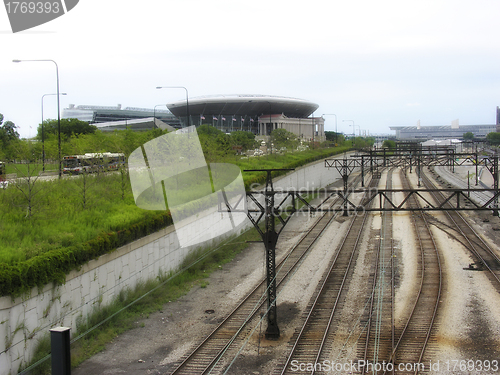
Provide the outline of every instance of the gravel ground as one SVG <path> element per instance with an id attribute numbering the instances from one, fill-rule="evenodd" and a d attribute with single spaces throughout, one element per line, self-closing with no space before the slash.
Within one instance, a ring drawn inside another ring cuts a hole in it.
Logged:
<path id="1" fill-rule="evenodd" d="M 162 374 L 168 371 L 173 363 L 189 351 L 198 342 L 215 328 L 216 324 L 222 320 L 230 311 L 233 306 L 257 281 L 263 277 L 263 251 L 260 244 L 251 244 L 246 251 L 240 254 L 230 263 L 223 266 L 220 270 L 215 272 L 207 279 L 209 284 L 205 288 L 195 287 L 186 295 L 175 301 L 165 305 L 161 312 L 150 314 L 148 318 L 136 321 L 137 327 L 117 337 L 107 345 L 105 350 L 89 359 L 71 372 L 75 375 L 100 374 Z"/>
<path id="2" fill-rule="evenodd" d="M 120 335 L 101 352 L 73 370 L 73 374 L 165 374 L 172 368 L 175 361 L 188 352 L 212 330 L 215 326 L 264 274 L 264 249 L 262 244 L 251 244 L 249 248 L 211 275 L 205 288 L 196 287 L 177 301 L 166 304 L 163 310 L 137 322 L 137 328 Z M 463 270 L 472 261 L 465 248 L 454 239 L 437 228 L 432 229 L 441 248 L 445 270 L 444 291 L 436 325 L 437 330 L 425 355 L 424 362 L 428 367 L 429 361 L 439 365 L 439 371 L 431 372 L 438 374 L 450 373 L 463 374 L 476 372 L 447 371 L 448 361 L 451 368 L 454 364 L 453 360 L 499 360 L 500 348 L 500 297 L 482 272 Z M 278 297 L 278 316 L 281 338 L 277 341 L 267 341 L 255 334 L 242 351 L 228 373 L 235 374 L 269 374 L 288 349 L 288 341 L 298 326 L 299 321 L 338 241 L 346 230 L 349 221 L 340 216 L 318 241 L 313 251 L 304 261 L 300 269 Z M 348 293 L 343 302 L 343 312 L 335 327 L 335 343 L 331 346 L 328 360 L 355 358 L 357 337 L 354 333 L 365 305 L 371 254 L 375 235 L 380 228 L 380 214 L 370 214 L 372 232 L 365 233 L 362 250 L 358 257 Z M 393 237 L 397 250 L 400 276 L 396 293 L 396 323 L 406 314 L 406 302 L 415 289 L 414 273 L 415 251 L 408 213 L 394 213 Z M 277 252 L 278 258 L 297 241 L 312 221 L 307 216 L 298 216 L 291 220 L 279 238 Z M 486 213 L 469 214 L 475 221 L 480 233 L 484 233 L 497 250 L 499 220 Z M 393 173 L 393 188 L 399 188 L 399 178 Z M 215 310 L 210 315 L 206 310 Z M 489 218 L 488 224 L 482 221 Z"/>

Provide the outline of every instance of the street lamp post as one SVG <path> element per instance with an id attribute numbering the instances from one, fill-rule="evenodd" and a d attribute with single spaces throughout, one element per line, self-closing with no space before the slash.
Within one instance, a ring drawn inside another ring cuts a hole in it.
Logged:
<path id="1" fill-rule="evenodd" d="M 187 88 L 183 86 L 159 86 L 155 88 L 157 89 L 170 88 L 181 88 L 185 90 L 186 92 L 186 106 L 187 118 L 188 128 L 190 125 L 190 116 L 189 107 L 188 92 Z"/>
<path id="2" fill-rule="evenodd" d="M 164 104 L 157 104 L 159 105 L 155 105 L 154 108 L 154 116 L 153 125 L 153 129 L 155 128 L 156 124 L 155 119 L 156 121 L 156 107 L 166 105 Z"/>
<path id="3" fill-rule="evenodd" d="M 271 127 L 270 132 L 269 134 L 272 135 L 271 134 L 273 130 L 272 119 L 272 106 L 270 102 L 268 100 L 267 102 L 269 105 L 269 116 L 270 122 L 269 126 Z M 270 145 L 271 155 L 272 153 L 273 146 L 272 141 L 271 135 L 270 136 L 269 147 Z M 267 131 L 266 132 L 267 134 Z"/>
<path id="4" fill-rule="evenodd" d="M 42 171 L 45 171 L 45 158 L 44 139 L 44 124 L 43 105 L 43 100 L 45 96 L 58 95 L 56 94 L 43 94 L 41 100 L 41 111 L 42 123 L 41 121 L 42 129 Z M 59 95 L 67 95 L 67 93 L 62 93 Z"/>
<path id="5" fill-rule="evenodd" d="M 356 125 L 354 123 L 352 124 L 353 128 L 353 134 L 354 136 L 353 141 L 353 145 L 354 147 L 355 132 L 355 128 L 356 126 L 358 127 L 359 135 L 360 139 L 361 137 L 361 132 L 360 125 Z M 350 124 L 349 126 L 351 126 Z"/>
<path id="6" fill-rule="evenodd" d="M 350 121 L 352 122 L 353 130 L 353 135 L 352 146 L 354 146 L 355 131 L 354 122 L 353 120 L 342 120 L 342 122 Z"/>
<path id="7" fill-rule="evenodd" d="M 335 116 L 335 142 L 336 146 L 338 144 L 338 140 L 337 125 L 337 118 L 336 114 L 324 114 L 321 116 L 328 116 L 326 115 L 331 116 L 329 115 L 334 116 Z"/>
<path id="8" fill-rule="evenodd" d="M 15 63 L 26 62 L 54 62 L 56 69 L 57 98 L 58 132 L 58 148 L 59 174 L 59 178 L 63 177 L 62 176 L 62 172 L 61 143 L 61 134 L 60 111 L 60 101 L 59 82 L 59 78 L 58 67 L 57 63 L 53 60 L 48 59 L 34 60 L 20 60 L 14 59 L 16 60 L 11 60 Z"/>
<path id="9" fill-rule="evenodd" d="M 314 140 L 315 130 L 314 115 L 314 111 L 312 114 L 312 147 L 314 150 Z"/>

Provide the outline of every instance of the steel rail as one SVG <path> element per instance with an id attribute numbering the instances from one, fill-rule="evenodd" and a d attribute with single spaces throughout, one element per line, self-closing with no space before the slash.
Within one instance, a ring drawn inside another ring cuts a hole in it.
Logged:
<path id="1" fill-rule="evenodd" d="M 334 267 L 338 265 L 337 261 L 342 250 L 336 252 L 335 257 L 328 270 L 328 276 L 324 278 L 319 290 L 299 333 L 289 355 L 281 372 L 282 375 L 286 373 L 289 365 L 299 345 L 300 340 L 304 337 L 306 330 L 310 324 L 315 324 L 312 321 L 313 316 L 316 312 L 316 310 L 320 304 L 319 299 L 323 297 L 328 285 L 330 275 L 333 271 Z M 335 301 L 330 314 L 321 342 L 317 351 L 316 352 L 316 360 L 310 363 L 316 363 L 324 344 L 326 336 L 332 321 L 333 315 L 336 310 L 342 289 L 344 286 L 352 261 L 354 253 L 354 248 L 350 254 L 340 286 L 338 291 L 334 297 Z M 359 242 L 362 230 L 358 230 L 356 239 L 355 240 L 355 247 Z M 355 224 L 356 220 L 352 220 L 349 229 L 349 233 L 350 233 Z M 345 244 L 349 236 L 345 236 L 341 245 L 341 249 Z M 364 215 L 361 227 L 355 229 L 362 229 L 366 215 Z"/>
<path id="2" fill-rule="evenodd" d="M 471 186 L 467 182 L 453 174 L 448 171 L 445 167 L 439 166 L 434 166 L 434 172 L 430 173 L 437 173 L 441 176 L 446 175 L 444 179 L 448 180 L 447 184 L 450 188 L 453 185 L 461 189 L 467 189 Z M 493 197 L 493 194 L 489 194 L 490 191 L 483 191 L 473 188 L 468 191 L 468 195 L 470 195 L 478 201 L 478 204 L 483 205 L 490 201 Z M 485 189 L 492 189 L 487 186 L 481 181 L 478 183 Z M 427 186 L 437 187 L 433 183 Z M 478 173 L 481 174 L 482 170 Z"/>
<path id="3" fill-rule="evenodd" d="M 482 237 L 477 232 L 460 213 L 455 211 L 451 212 L 445 211 L 450 221 L 451 221 L 468 245 L 468 248 L 476 258 L 489 272 L 489 274 L 496 282 L 500 287 L 500 275 L 495 272 L 494 269 L 500 269 L 500 259 L 498 256 Z M 437 194 L 430 194 L 438 201 L 444 199 L 444 197 Z M 426 176 L 423 181 L 427 186 L 434 185 Z"/>
<path id="4" fill-rule="evenodd" d="M 395 366 L 396 359 L 400 360 L 401 357 L 405 356 L 404 361 L 399 363 L 412 363 L 414 366 L 413 371 L 406 371 L 409 373 L 418 374 L 419 368 L 415 366 L 421 363 L 421 362 L 433 328 L 440 300 L 442 285 L 442 268 L 438 248 L 433 236 L 428 222 L 423 215 L 414 213 L 412 219 L 420 250 L 421 274 L 418 294 L 405 325 L 400 333 L 397 341 L 388 360 Z M 418 320 L 424 319 L 423 328 L 418 329 L 418 331 L 425 330 L 425 337 L 422 337 L 415 332 L 420 324 Z M 428 315 L 429 309 L 425 306 L 429 300 L 433 303 L 432 314 Z M 401 173 L 403 185 L 410 184 L 404 172 Z M 437 285 L 437 290 L 433 290 L 436 286 L 433 282 L 432 276 L 438 276 Z M 420 204 L 414 197 L 410 203 L 416 206 Z M 409 346 L 408 350 L 404 351 L 403 344 Z M 431 262 L 435 259 L 437 270 Z M 409 338 L 407 338 L 411 332 L 415 333 Z M 414 355 L 416 351 L 418 355 L 417 359 Z M 398 373 L 405 373 L 399 370 Z M 384 375 L 388 372 L 384 370 Z M 430 247 L 433 249 L 426 249 Z"/>
<path id="5" fill-rule="evenodd" d="M 375 255 L 375 266 L 372 289 L 370 296 L 369 314 L 366 329 L 365 343 L 363 353 L 363 360 L 366 364 L 369 360 L 369 350 L 373 349 L 373 362 L 377 363 L 380 356 L 380 347 L 382 338 L 386 332 L 388 327 L 383 327 L 382 321 L 382 317 L 384 302 L 383 290 L 386 286 L 384 281 L 387 268 L 385 263 L 386 241 L 390 236 L 390 261 L 388 266 L 390 274 L 390 301 L 389 305 L 390 313 L 390 348 L 385 349 L 390 351 L 394 346 L 394 305 L 395 285 L 394 281 L 395 277 L 394 268 L 394 249 L 392 237 L 392 214 L 384 211 L 383 215 L 380 234 L 380 238 Z M 371 334 L 375 311 L 374 310 L 375 300 L 377 300 L 377 310 L 373 348 L 370 348 Z M 387 173 L 386 188 L 391 190 L 392 184 L 392 174 L 395 167 L 391 167 Z M 367 372 L 367 367 L 363 366 L 360 373 L 364 374 Z M 390 234 L 386 233 L 389 225 Z M 379 291 L 377 294 L 377 287 Z"/>
<path id="6" fill-rule="evenodd" d="M 330 328 L 349 274 L 361 237 L 367 218 L 367 214 L 361 217 L 357 216 L 351 222 L 347 233 L 344 237 L 329 265 L 328 270 L 323 276 L 323 280 L 316 291 L 314 299 L 303 324 L 297 335 L 280 373 L 282 375 L 287 374 L 289 370 L 293 373 L 289 366 L 295 357 L 302 355 L 300 362 L 305 363 L 317 363 L 321 355 L 327 339 Z M 316 338 L 318 333 L 322 331 L 322 337 L 320 343 Z M 308 350 L 301 350 L 308 347 L 314 346 Z M 342 278 L 338 286 L 339 278 Z M 377 180 L 372 179 L 372 183 Z M 317 330 L 313 328 L 319 326 Z M 304 359 L 305 355 L 309 358 Z M 311 374 L 315 373 L 314 369 Z"/>

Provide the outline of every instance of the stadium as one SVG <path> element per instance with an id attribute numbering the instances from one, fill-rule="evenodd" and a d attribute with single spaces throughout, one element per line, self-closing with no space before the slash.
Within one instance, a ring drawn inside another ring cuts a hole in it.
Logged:
<path id="1" fill-rule="evenodd" d="M 167 104 L 168 109 L 180 120 L 183 126 L 209 124 L 227 133 L 238 130 L 249 131 L 257 135 L 263 136 L 270 135 L 272 130 L 281 128 L 290 131 L 305 140 L 323 141 L 325 137 L 324 132 L 324 118 L 311 116 L 319 106 L 314 103 L 300 99 L 277 96 L 255 95 L 217 95 L 215 96 L 205 96 L 192 98 Z"/>

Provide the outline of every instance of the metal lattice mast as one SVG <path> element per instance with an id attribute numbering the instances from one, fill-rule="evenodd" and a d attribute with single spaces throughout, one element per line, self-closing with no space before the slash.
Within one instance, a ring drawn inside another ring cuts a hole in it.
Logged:
<path id="1" fill-rule="evenodd" d="M 255 198 L 253 193 L 247 193 L 258 208 L 255 212 L 261 212 L 261 216 L 255 219 L 251 216 L 251 211 L 248 212 L 248 217 L 261 236 L 265 247 L 267 292 L 268 298 L 268 308 L 267 317 L 268 325 L 265 334 L 265 338 L 277 340 L 280 336 L 280 333 L 277 321 L 277 306 L 276 301 L 277 297 L 276 286 L 276 262 L 275 260 L 276 246 L 280 232 L 284 227 L 295 210 L 295 199 L 293 194 L 287 194 L 279 206 L 287 199 L 291 198 L 293 202 L 292 209 L 288 218 L 284 220 L 280 215 L 279 209 L 275 207 L 275 197 L 276 191 L 274 191 L 271 173 L 274 171 L 291 171 L 294 169 L 264 169 L 262 170 L 244 170 L 248 172 L 255 171 L 266 172 L 266 186 L 263 192 L 264 196 L 264 205 L 261 205 Z M 282 225 L 280 231 L 276 232 L 276 220 L 280 221 Z M 262 217 L 264 218 L 264 232 L 259 226 L 259 222 Z"/>
<path id="2" fill-rule="evenodd" d="M 275 253 L 278 236 L 275 229 L 275 209 L 274 205 L 275 201 L 274 196 L 275 192 L 274 191 L 272 182 L 271 171 L 267 171 L 265 195 L 265 225 L 266 231 L 263 238 L 266 251 L 266 266 L 267 280 L 268 302 L 268 326 L 265 334 L 267 339 L 279 339 L 280 333 L 277 322 L 276 293 L 276 280 L 275 257 Z"/>

